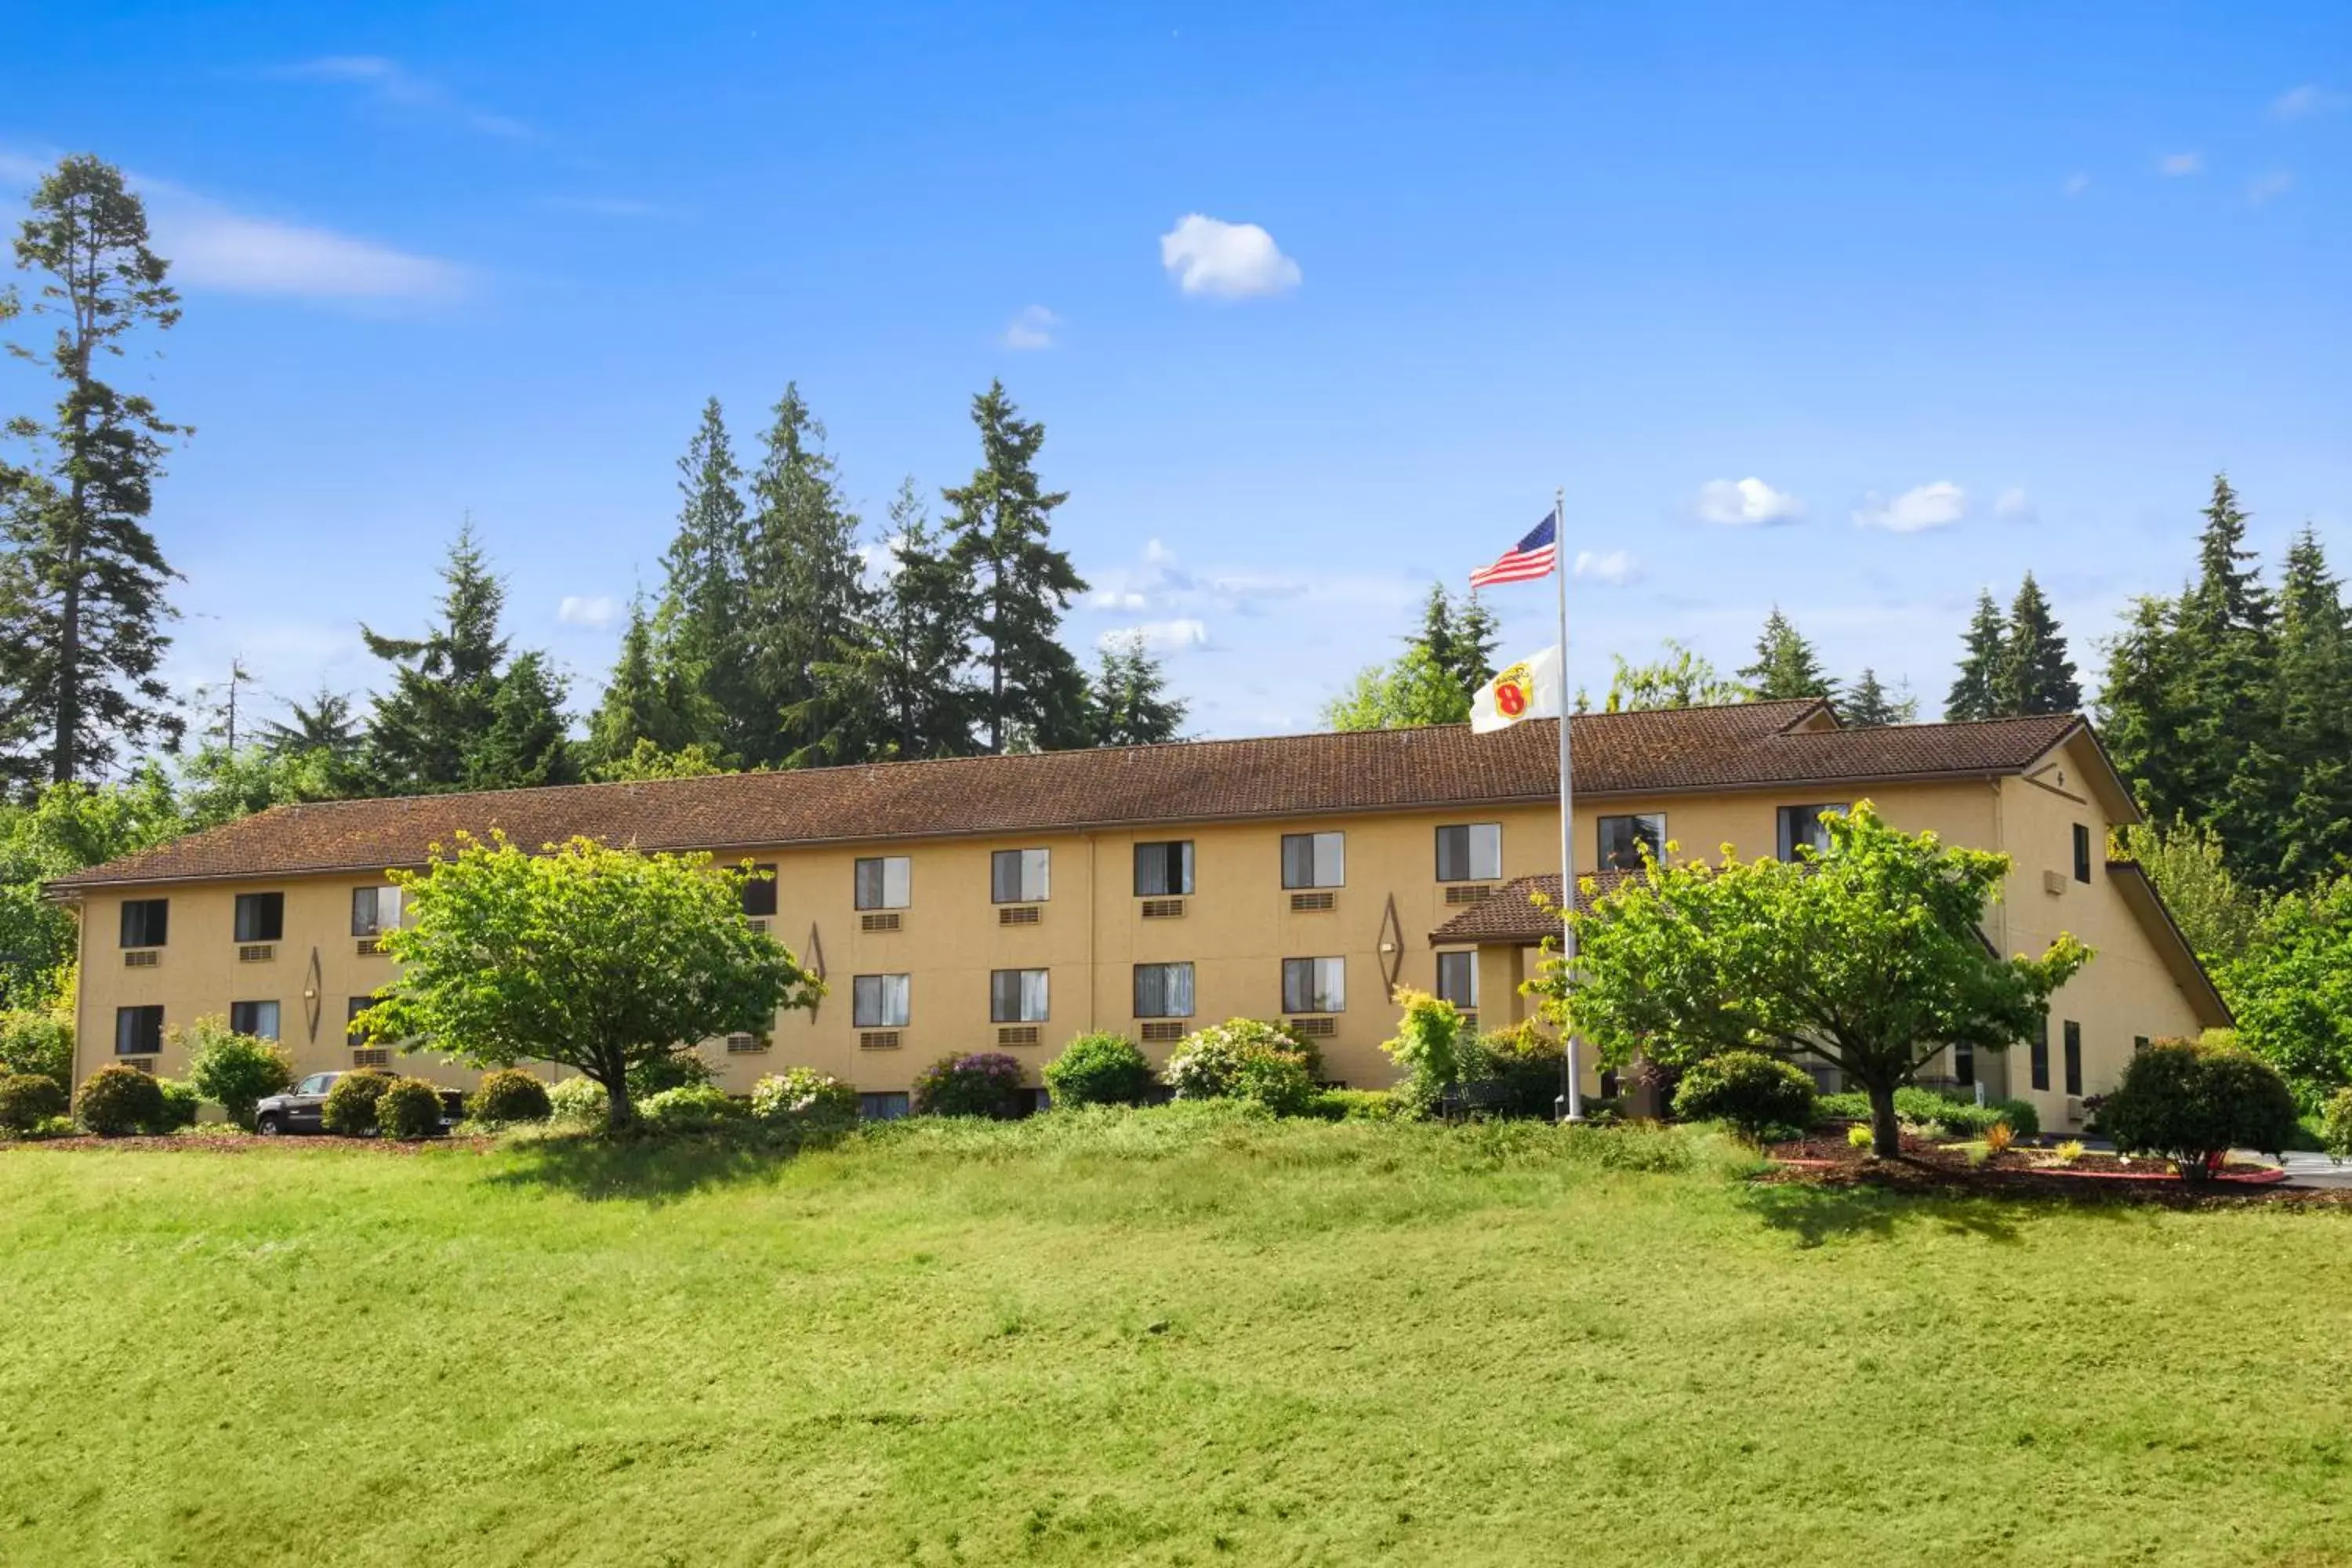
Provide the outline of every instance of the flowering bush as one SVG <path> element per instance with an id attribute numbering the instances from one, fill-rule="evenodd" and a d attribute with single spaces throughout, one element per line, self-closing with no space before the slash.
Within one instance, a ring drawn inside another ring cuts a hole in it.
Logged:
<path id="1" fill-rule="evenodd" d="M 583 1127 L 600 1127 L 607 1121 L 609 1095 L 604 1087 L 592 1079 L 582 1076 L 563 1079 L 553 1085 L 549 1093 L 551 1121 L 565 1126 Z"/>
<path id="2" fill-rule="evenodd" d="M 1270 1023 L 1250 1019 L 1234 1019 L 1194 1032 L 1180 1044 L 1162 1073 L 1179 1100 L 1236 1098 L 1245 1064 L 1269 1055 L 1293 1058 L 1312 1080 L 1312 1059 L 1286 1031 Z"/>
<path id="3" fill-rule="evenodd" d="M 1020 1060 L 1001 1052 L 984 1052 L 942 1057 L 916 1078 L 912 1092 L 912 1108 L 920 1115 L 978 1116 L 1007 1120 L 1016 1113 L 1019 1091 L 1024 1088 L 1024 1069 Z"/>
<path id="4" fill-rule="evenodd" d="M 1093 1104 L 1139 1104 L 1149 1096 L 1155 1083 L 1151 1068 L 1141 1050 L 1124 1036 L 1108 1033 L 1094 1033 L 1078 1037 L 1042 1071 L 1045 1083 L 1056 1107 Z"/>
<path id="5" fill-rule="evenodd" d="M 747 1109 L 715 1084 L 701 1083 L 668 1089 L 649 1097 L 638 1108 L 645 1127 L 659 1132 L 688 1132 L 710 1131 L 740 1118 Z"/>
<path id="6" fill-rule="evenodd" d="M 792 1067 L 779 1074 L 764 1076 L 755 1083 L 751 1095 L 751 1114 L 765 1125 L 793 1128 L 808 1133 L 845 1131 L 858 1120 L 860 1107 L 857 1090 L 851 1085 L 809 1067 Z"/>

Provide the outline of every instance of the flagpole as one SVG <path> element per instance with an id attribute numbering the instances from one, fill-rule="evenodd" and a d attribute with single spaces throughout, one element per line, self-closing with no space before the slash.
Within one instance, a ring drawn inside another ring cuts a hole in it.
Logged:
<path id="1" fill-rule="evenodd" d="M 1562 957 L 1571 974 L 1577 952 L 1575 931 L 1566 917 L 1572 914 L 1577 888 L 1575 868 L 1570 732 L 1567 653 L 1568 647 L 1567 584 L 1569 563 L 1565 535 L 1564 486 L 1555 489 L 1554 526 L 1555 572 L 1558 582 L 1560 713 L 1558 723 L 1563 932 Z M 1580 1052 L 1572 1024 L 1563 1021 L 1565 1094 L 1562 1098 L 1563 1120 L 1571 1123 L 1583 1121 Z"/>

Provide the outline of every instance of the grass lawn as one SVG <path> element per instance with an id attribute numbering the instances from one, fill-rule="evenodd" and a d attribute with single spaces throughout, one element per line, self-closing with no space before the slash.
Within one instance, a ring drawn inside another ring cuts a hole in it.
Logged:
<path id="1" fill-rule="evenodd" d="M 904 1126 L 803 1159 L 551 1142 L 407 1154 L 285 1146 L 225 1152 L 0 1151 L 0 1563 L 2352 1563 L 2352 1214 L 2039 1205 L 1747 1184 L 1720 1149 L 1664 1134 L 1212 1121 L 1160 1115 L 1045 1118 L 1020 1126 Z"/>

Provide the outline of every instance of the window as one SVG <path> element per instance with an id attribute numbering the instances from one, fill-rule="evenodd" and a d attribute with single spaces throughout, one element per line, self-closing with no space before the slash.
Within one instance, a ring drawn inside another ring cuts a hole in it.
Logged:
<path id="1" fill-rule="evenodd" d="M 1970 1043 L 1963 1042 L 1954 1046 L 1952 1050 L 1953 1075 L 1955 1083 L 1963 1087 L 1972 1086 L 1976 1082 L 1974 1046 Z"/>
<path id="2" fill-rule="evenodd" d="M 2075 881 L 2088 884 L 2092 879 L 2091 835 L 2088 826 L 2076 823 L 2073 827 L 2074 874 Z"/>
<path id="3" fill-rule="evenodd" d="M 1281 841 L 1283 886 L 1286 889 L 1341 888 L 1345 881 L 1345 837 L 1341 832 L 1284 835 Z"/>
<path id="4" fill-rule="evenodd" d="M 152 1056 L 161 1052 L 165 1011 L 162 1005 L 118 1007 L 115 1043 L 117 1056 Z"/>
<path id="5" fill-rule="evenodd" d="M 239 1001 L 230 1003 L 229 1026 L 233 1032 L 274 1041 L 279 1038 L 280 1007 L 277 1001 Z"/>
<path id="6" fill-rule="evenodd" d="M 2050 1087 L 2050 1060 L 2048 1022 L 2046 1016 L 2042 1020 L 2039 1032 L 2031 1044 L 2031 1086 L 2037 1090 L 2047 1090 Z"/>
<path id="7" fill-rule="evenodd" d="M 998 903 L 1027 903 L 1046 901 L 1050 896 L 1050 851 L 1045 848 L 994 851 L 992 858 L 992 901 Z"/>
<path id="8" fill-rule="evenodd" d="M 1598 823 L 1598 865 L 1601 869 L 1639 870 L 1643 863 L 1643 853 L 1645 847 L 1652 859 L 1664 859 L 1665 816 L 1661 813 L 1601 816 Z"/>
<path id="9" fill-rule="evenodd" d="M 1286 1013 L 1314 1014 L 1343 1012 L 1345 1008 L 1345 960 L 1340 957 L 1284 959 L 1283 969 L 1283 1010 Z"/>
<path id="10" fill-rule="evenodd" d="M 167 943 L 169 900 L 165 899 L 127 900 L 121 908 L 121 946 L 124 948 L 161 947 Z"/>
<path id="11" fill-rule="evenodd" d="M 2069 1020 L 2063 1024 L 2063 1065 L 2065 1093 L 2070 1096 L 2081 1096 L 2083 1092 L 2082 1037 L 2080 1023 Z"/>
<path id="12" fill-rule="evenodd" d="M 239 943 L 274 942 L 282 940 L 285 895 L 281 892 L 239 894 L 236 897 L 234 910 L 234 941 Z"/>
<path id="13" fill-rule="evenodd" d="M 854 867 L 854 906 L 860 910 L 907 909 L 910 905 L 911 859 L 906 856 L 859 858 Z"/>
<path id="14" fill-rule="evenodd" d="M 372 994 L 348 997 L 347 1005 L 346 1024 L 347 1041 L 356 1044 L 362 1043 L 362 1031 L 356 1026 L 360 1015 L 374 1005 L 375 999 Z"/>
<path id="15" fill-rule="evenodd" d="M 861 974 L 853 978 L 853 1026 L 862 1029 L 899 1028 L 907 1026 L 909 1016 L 910 977 L 907 973 Z"/>
<path id="16" fill-rule="evenodd" d="M 2147 1050 L 2150 1043 L 2149 1037 L 2137 1036 L 2134 1038 L 2134 1050 L 2136 1054 Z"/>
<path id="17" fill-rule="evenodd" d="M 741 911 L 747 918 L 761 919 L 775 916 L 778 907 L 777 866 L 772 863 L 752 865 L 750 876 L 741 886 Z"/>
<path id="18" fill-rule="evenodd" d="M 992 971 L 991 977 L 991 1020 L 997 1024 L 1043 1023 L 1048 1018 L 1048 971 L 1042 969 Z"/>
<path id="19" fill-rule="evenodd" d="M 1188 962 L 1135 965 L 1133 972 L 1134 1016 L 1139 1018 L 1187 1018 L 1193 1014 L 1193 964 Z"/>
<path id="20" fill-rule="evenodd" d="M 1436 879 L 1441 882 L 1498 880 L 1501 875 L 1501 825 L 1489 823 L 1443 826 L 1436 828 Z"/>
<path id="21" fill-rule="evenodd" d="M 910 1096 L 903 1091 L 860 1093 L 860 1116 L 865 1120 L 886 1121 L 903 1119 L 910 1114 Z"/>
<path id="22" fill-rule="evenodd" d="M 1821 820 L 1824 813 L 1845 813 L 1849 806 L 1843 803 L 1781 806 L 1778 815 L 1778 858 L 1785 861 L 1797 860 L 1800 847 L 1809 846 L 1817 853 L 1827 853 L 1831 842 Z"/>
<path id="23" fill-rule="evenodd" d="M 1478 1005 L 1477 966 L 1475 951 L 1440 952 L 1437 956 L 1437 996 L 1465 1010 L 1475 1010 Z"/>
<path id="24" fill-rule="evenodd" d="M 352 935 L 355 937 L 374 937 L 400 927 L 403 911 L 403 889 L 393 885 L 354 888 L 352 903 Z"/>
<path id="25" fill-rule="evenodd" d="M 1134 847 L 1134 895 L 1138 897 L 1158 897 L 1189 895 L 1193 891 L 1193 844 L 1190 840 L 1136 844 Z"/>

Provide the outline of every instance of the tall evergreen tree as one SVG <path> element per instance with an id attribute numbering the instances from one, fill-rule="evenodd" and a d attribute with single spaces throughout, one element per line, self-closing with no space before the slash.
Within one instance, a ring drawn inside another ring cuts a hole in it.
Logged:
<path id="1" fill-rule="evenodd" d="M 1980 589 L 1975 611 L 1964 640 L 1964 647 L 1956 679 L 1945 702 L 1945 720 L 1951 721 L 1969 721 L 1993 717 L 1997 710 L 1996 687 L 2004 655 L 2004 626 L 2000 611 L 1990 589 Z"/>
<path id="2" fill-rule="evenodd" d="M 1112 640 L 1104 647 L 1089 696 L 1091 739 L 1098 747 L 1160 743 L 1179 740 L 1189 705 L 1168 695 L 1165 670 L 1138 634 Z"/>
<path id="3" fill-rule="evenodd" d="M 634 755 L 640 742 L 649 742 L 659 752 L 670 754 L 696 742 L 670 684 L 671 675 L 657 659 L 651 622 L 641 596 L 633 601 L 616 663 L 598 707 L 589 721 L 584 760 L 593 765 L 609 766 Z"/>
<path id="4" fill-rule="evenodd" d="M 2278 837 L 2277 880 L 2291 887 L 2307 884 L 2352 867 L 2352 630 L 2338 580 L 2331 572 L 2315 531 L 2307 525 L 2296 537 L 2285 557 L 2279 598 L 2276 669 L 2280 721 L 2277 742 L 2291 785 Z"/>
<path id="5" fill-rule="evenodd" d="M 2008 716 L 2072 713 L 2081 707 L 2081 692 L 2063 637 L 2049 605 L 2030 571 L 2026 573 L 2004 628 L 1994 690 L 1994 713 Z"/>
<path id="6" fill-rule="evenodd" d="M 871 607 L 857 543 L 859 520 L 841 496 L 835 462 L 822 448 L 825 432 L 790 383 L 776 406 L 751 489 L 754 503 L 746 553 L 750 616 L 747 624 L 750 668 L 764 711 L 774 716 L 770 735 L 747 741 L 743 758 L 752 765 L 773 765 L 833 737 L 854 717 L 835 712 L 821 692 L 814 667 L 835 657 Z"/>
<path id="7" fill-rule="evenodd" d="M 658 684 L 682 704 L 677 718 L 694 740 L 730 758 L 771 748 L 778 722 L 755 681 L 750 643 L 749 531 L 742 481 L 718 399 L 707 400 L 698 428 L 678 463 L 681 507 L 677 529 L 664 559 L 665 582 L 653 623 L 653 647 Z"/>
<path id="8" fill-rule="evenodd" d="M 2198 576 L 2179 603 L 2176 623 L 2182 647 L 2181 785 L 2189 796 L 2191 819 L 2219 833 L 2234 871 L 2260 886 L 2273 885 L 2279 828 L 2292 785 L 2278 749 L 2279 710 L 2276 679 L 2275 605 L 2261 580 L 2256 556 L 2243 545 L 2248 519 L 2225 475 L 2217 475 L 2204 517 Z"/>
<path id="9" fill-rule="evenodd" d="M 1458 605 L 1443 584 L 1433 584 L 1424 605 L 1422 629 L 1412 641 L 1426 653 L 1431 663 L 1462 687 L 1466 695 L 1474 695 L 1496 674 L 1492 658 L 1498 634 L 1493 616 L 1473 592 Z"/>
<path id="10" fill-rule="evenodd" d="M 1827 675 L 1813 647 L 1775 605 L 1757 642 L 1755 662 L 1737 672 L 1759 701 L 1805 698 L 1837 699 L 1837 686 Z"/>
<path id="11" fill-rule="evenodd" d="M 0 521 L 7 552 L 0 608 L 0 736 L 37 734 L 44 753 L 0 756 L 0 770 L 21 784 L 87 778 L 112 762 L 119 744 L 156 739 L 175 746 L 184 728 L 157 669 L 169 640 L 161 627 L 173 613 L 163 595 L 173 574 L 146 525 L 168 438 L 188 431 L 163 419 L 147 396 L 123 394 L 97 374 L 100 356 L 119 357 L 140 329 L 169 330 L 180 317 L 178 296 L 165 280 L 169 264 L 151 248 L 145 208 L 118 169 L 87 154 L 67 157 L 37 184 L 13 248 L 17 266 L 43 276 L 31 309 L 61 323 L 46 352 L 12 344 L 21 358 L 44 362 L 61 393 L 47 422 L 24 416 L 7 421 L 6 434 L 34 444 L 34 467 L 0 463 Z"/>
<path id="12" fill-rule="evenodd" d="M 1067 499 L 1066 493 L 1044 491 L 1034 467 L 1045 433 L 1041 423 L 1025 421 L 998 381 L 973 401 L 973 418 L 982 437 L 982 460 L 969 484 L 942 491 L 951 508 L 950 561 L 971 578 L 977 592 L 977 660 L 986 679 L 981 718 L 986 751 L 1003 752 L 1017 730 L 1040 750 L 1083 746 L 1088 742 L 1086 679 L 1074 657 L 1055 635 L 1070 597 L 1086 587 L 1064 552 L 1050 546 L 1050 514 Z"/>
<path id="13" fill-rule="evenodd" d="M 1861 677 L 1839 702 L 1840 721 L 1849 728 L 1882 727 L 1913 721 L 1916 713 L 1916 700 L 1907 696 L 1898 698 L 1889 693 L 1878 679 L 1874 669 L 1865 667 Z"/>
<path id="14" fill-rule="evenodd" d="M 517 656 L 499 675 L 489 727 L 467 748 L 466 782 L 467 788 L 491 790 L 578 783 L 581 777 L 580 761 L 568 735 L 568 721 L 562 710 L 567 683 L 551 666 L 546 655 L 534 649 Z"/>
<path id="15" fill-rule="evenodd" d="M 2178 600 L 2160 595 L 2142 595 L 2131 602 L 2122 630 L 2106 641 L 2105 676 L 2098 700 L 2102 739 L 2122 775 L 2131 782 L 2140 807 L 2154 820 L 2168 822 L 2188 817 L 2190 805 L 2181 769 L 2185 755 L 2182 734 L 2188 721 L 2183 697 L 2182 644 L 2177 629 Z"/>

